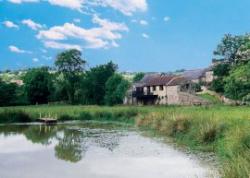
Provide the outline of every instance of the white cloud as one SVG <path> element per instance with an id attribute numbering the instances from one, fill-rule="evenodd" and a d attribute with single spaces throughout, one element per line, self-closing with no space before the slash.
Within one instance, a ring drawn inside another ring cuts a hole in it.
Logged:
<path id="1" fill-rule="evenodd" d="M 11 21 L 4 21 L 3 24 L 8 28 L 19 28 L 18 25 L 17 25 Z"/>
<path id="2" fill-rule="evenodd" d="M 10 45 L 9 48 L 10 51 L 16 53 L 26 53 L 30 54 L 32 52 L 24 50 L 20 49 L 17 47 L 13 45 Z"/>
<path id="3" fill-rule="evenodd" d="M 72 20 L 76 23 L 80 23 L 81 21 L 81 19 L 77 18 L 76 18 Z"/>
<path id="4" fill-rule="evenodd" d="M 148 9 L 147 1 L 145 0 L 94 0 L 97 2 L 101 5 L 104 6 L 108 6 L 113 8 L 114 9 L 119 11 L 125 15 L 130 16 L 134 13 L 138 11 L 144 12 L 145 11 Z"/>
<path id="5" fill-rule="evenodd" d="M 22 21 L 22 24 L 26 25 L 32 29 L 35 30 L 41 29 L 42 27 L 42 25 L 33 21 L 30 19 L 26 19 Z"/>
<path id="6" fill-rule="evenodd" d="M 148 8 L 147 0 L 44 0 L 53 5 L 69 8 L 75 10 L 76 10 L 82 11 L 83 8 L 88 9 L 89 6 L 93 7 L 95 6 L 110 7 L 114 9 L 119 11 L 125 15 L 130 16 L 134 13 L 138 11 L 145 12 Z M 8 1 L 13 3 L 20 4 L 26 2 L 38 2 L 42 0 L 8 0 Z"/>
<path id="7" fill-rule="evenodd" d="M 148 39 L 149 37 L 149 35 L 145 33 L 142 33 L 142 37 Z"/>
<path id="8" fill-rule="evenodd" d="M 9 2 L 17 4 L 20 4 L 24 2 L 39 2 L 39 0 L 8 0 Z"/>
<path id="9" fill-rule="evenodd" d="M 45 47 L 49 48 L 58 49 L 76 49 L 81 51 L 83 49 L 78 45 L 73 44 L 61 43 L 53 41 L 45 41 L 44 43 Z"/>
<path id="10" fill-rule="evenodd" d="M 170 21 L 171 18 L 168 16 L 166 16 L 166 18 L 165 16 L 163 20 L 166 22 Z"/>
<path id="11" fill-rule="evenodd" d="M 48 0 L 48 1 L 50 4 L 59 6 L 64 7 L 71 8 L 69 9 L 81 10 L 83 6 L 83 3 L 86 1 L 82 0 Z"/>
<path id="12" fill-rule="evenodd" d="M 148 22 L 144 20 L 140 20 L 139 23 L 142 25 L 148 25 Z"/>
<path id="13" fill-rule="evenodd" d="M 39 59 L 37 58 L 33 58 L 32 61 L 35 62 L 39 62 Z"/>
<path id="14" fill-rule="evenodd" d="M 43 40 L 43 41 L 47 41 L 51 42 L 49 44 L 53 41 L 53 44 L 55 44 L 55 41 L 58 41 L 70 39 L 77 39 L 82 41 L 85 43 L 84 47 L 87 48 L 102 48 L 117 47 L 118 45 L 115 41 L 122 38 L 121 32 L 127 31 L 129 30 L 127 26 L 125 24 L 121 23 L 112 22 L 106 19 L 102 19 L 100 18 L 96 15 L 94 15 L 92 19 L 92 23 L 99 25 L 99 27 L 95 27 L 88 29 L 83 28 L 71 23 L 66 23 L 62 26 L 55 26 L 47 30 L 42 30 L 38 33 L 37 38 Z M 48 47 L 58 46 L 58 45 L 46 45 Z"/>

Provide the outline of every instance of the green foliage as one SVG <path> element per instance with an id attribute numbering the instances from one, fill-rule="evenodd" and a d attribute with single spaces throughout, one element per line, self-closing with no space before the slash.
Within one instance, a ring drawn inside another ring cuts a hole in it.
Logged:
<path id="1" fill-rule="evenodd" d="M 15 104 L 17 99 L 17 85 L 12 83 L 6 83 L 2 81 L 1 80 L 0 78 L 0 106 L 6 106 Z"/>
<path id="2" fill-rule="evenodd" d="M 226 34 L 219 44 L 214 52 L 214 55 L 217 56 L 224 61 L 229 62 L 234 62 L 236 58 L 237 54 L 238 51 L 241 46 L 246 42 L 247 38 L 248 37 L 243 35 L 235 36 L 234 36 L 230 34 Z"/>
<path id="3" fill-rule="evenodd" d="M 79 120 L 93 120 L 94 118 L 90 112 L 82 111 L 84 112 L 81 112 L 79 116 Z"/>
<path id="4" fill-rule="evenodd" d="M 86 62 L 81 57 L 81 52 L 75 49 L 71 49 L 58 54 L 57 58 L 55 62 L 55 66 L 57 67 L 59 73 L 62 74 L 64 81 L 59 83 L 61 88 L 63 88 L 62 92 L 63 91 L 67 93 L 68 100 L 71 104 L 75 103 L 76 98 L 75 97 L 76 92 L 80 85 L 79 83 L 81 75 L 84 69 L 84 65 Z"/>
<path id="5" fill-rule="evenodd" d="M 228 75 L 230 70 L 230 64 L 228 63 L 222 63 L 217 65 L 213 68 L 213 72 L 215 76 L 219 77 L 223 77 Z"/>
<path id="6" fill-rule="evenodd" d="M 216 78 L 218 79 L 214 79 L 211 84 L 211 89 L 219 93 L 224 93 L 224 84 L 225 84 L 223 80 L 223 78 Z"/>
<path id="7" fill-rule="evenodd" d="M 145 75 L 145 73 L 141 72 L 138 73 L 137 72 L 133 79 L 133 82 L 137 82 L 141 80 Z"/>
<path id="8" fill-rule="evenodd" d="M 4 110 L 4 111 L 0 113 L 0 123 L 18 123 L 31 122 L 32 120 L 32 119 L 29 115 L 22 111 L 14 110 Z"/>
<path id="9" fill-rule="evenodd" d="M 211 88 L 215 91 L 223 94 L 227 97 L 231 99 L 238 100 L 242 100 L 247 101 L 247 96 L 250 92 L 250 66 L 249 62 L 250 56 L 250 44 L 249 35 L 247 34 L 239 36 L 225 35 L 224 37 L 214 53 L 215 55 L 223 57 L 222 63 L 215 66 L 213 70 L 214 74 L 217 78 L 212 82 Z"/>
<path id="10" fill-rule="evenodd" d="M 249 61 L 246 65 L 242 64 L 244 65 L 237 66 L 231 71 L 229 76 L 225 78 L 225 95 L 230 98 L 233 99 L 240 100 L 242 99 L 250 93 L 250 63 Z"/>
<path id="11" fill-rule="evenodd" d="M 113 62 L 109 62 L 109 63 L 102 65 L 100 65 L 90 69 L 90 71 L 87 71 L 84 79 L 82 83 L 83 92 L 82 92 L 84 97 L 83 99 L 85 104 L 95 104 L 102 105 L 106 102 L 104 101 L 105 93 L 105 85 L 109 78 L 114 74 L 117 69 L 117 64 L 116 66 Z"/>
<path id="12" fill-rule="evenodd" d="M 38 68 L 29 70 L 26 74 L 24 78 L 25 88 L 25 93 L 26 91 L 28 101 L 32 104 L 37 104 L 35 103 L 41 104 L 48 103 L 50 94 L 51 94 L 52 80 L 51 76 L 48 71 L 48 68 L 42 67 L 43 68 Z"/>
<path id="13" fill-rule="evenodd" d="M 107 105 L 111 105 L 122 104 L 127 90 L 128 90 L 129 84 L 129 82 L 122 77 L 122 76 L 118 74 L 114 74 L 113 76 L 109 78 L 105 85 L 106 90 L 105 93 L 105 102 Z"/>

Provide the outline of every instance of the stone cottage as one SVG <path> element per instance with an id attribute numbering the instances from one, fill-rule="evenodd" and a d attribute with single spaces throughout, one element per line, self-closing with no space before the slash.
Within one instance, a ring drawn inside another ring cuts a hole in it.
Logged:
<path id="1" fill-rule="evenodd" d="M 190 80 L 182 76 L 171 75 L 157 74 L 150 74 L 152 75 L 147 75 L 140 81 L 134 84 L 127 93 L 127 95 L 124 100 L 124 104 L 145 105 L 168 105 L 166 104 L 173 105 L 195 105 L 208 104 L 208 102 L 202 99 L 197 96 L 195 96 L 195 92 L 192 86 L 193 82 Z"/>

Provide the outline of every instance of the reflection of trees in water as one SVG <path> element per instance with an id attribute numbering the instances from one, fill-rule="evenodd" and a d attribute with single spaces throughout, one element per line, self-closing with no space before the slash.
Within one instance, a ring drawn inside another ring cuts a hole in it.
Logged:
<path id="1" fill-rule="evenodd" d="M 55 126 L 46 125 L 42 125 L 36 126 L 38 125 L 34 125 L 25 130 L 24 134 L 28 140 L 32 141 L 32 143 L 39 143 L 45 145 L 50 145 L 51 143 L 51 139 L 56 136 L 57 132 L 57 127 Z"/>
<path id="2" fill-rule="evenodd" d="M 81 132 L 77 130 L 66 129 L 65 128 L 64 133 L 62 138 L 58 137 L 59 143 L 56 145 L 55 150 L 55 154 L 57 158 L 67 161 L 73 162 L 77 162 L 81 160 L 87 148 L 87 147 L 82 141 L 82 136 L 83 136 Z"/>
<path id="3" fill-rule="evenodd" d="M 2 135 L 7 136 L 14 135 L 23 134 L 24 131 L 28 128 L 29 128 L 29 125 L 1 125 L 0 128 L 0 134 L 4 134 Z"/>
<path id="4" fill-rule="evenodd" d="M 108 132 L 104 130 L 98 129 L 79 128 L 76 128 L 72 129 L 66 129 L 65 128 L 64 133 L 62 138 L 58 138 L 60 144 L 56 145 L 55 150 L 57 158 L 67 161 L 74 162 L 74 163 L 80 161 L 84 156 L 88 149 L 91 149 L 91 146 L 94 146 L 109 149 L 107 150 L 113 151 L 119 144 L 119 139 L 121 135 L 116 132 Z"/>
<path id="5" fill-rule="evenodd" d="M 58 144 L 55 147 L 55 156 L 59 159 L 66 161 L 71 161 L 69 162 L 75 163 L 79 161 L 83 158 L 85 154 L 92 146 L 104 148 L 110 150 L 108 151 L 113 151 L 119 144 L 120 137 L 124 135 L 122 132 L 116 131 L 113 129 L 106 129 L 108 128 L 102 129 L 101 125 L 93 125 L 86 127 L 86 125 L 77 125 L 77 124 L 72 127 L 72 125 L 62 125 L 57 125 L 52 126 L 46 125 L 15 125 L 0 127 L 0 134 L 8 135 L 15 134 L 23 134 L 29 140 L 33 143 L 38 143 L 44 145 L 50 145 L 53 139 L 57 140 Z"/>

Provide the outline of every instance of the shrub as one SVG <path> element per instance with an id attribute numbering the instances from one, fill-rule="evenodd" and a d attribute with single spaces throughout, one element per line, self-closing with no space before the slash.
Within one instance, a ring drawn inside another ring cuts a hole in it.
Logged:
<path id="1" fill-rule="evenodd" d="M 66 114 L 62 114 L 64 115 L 59 116 L 58 120 L 63 121 L 76 120 L 76 118 L 72 116 Z"/>
<path id="2" fill-rule="evenodd" d="M 22 122 L 31 122 L 33 119 L 26 113 L 22 111 L 11 111 L 7 110 L 1 113 L 0 114 L 0 123 L 7 123 Z"/>
<path id="3" fill-rule="evenodd" d="M 92 120 L 93 118 L 93 117 L 89 112 L 83 111 L 85 112 L 81 112 L 79 116 L 79 120 Z"/>

